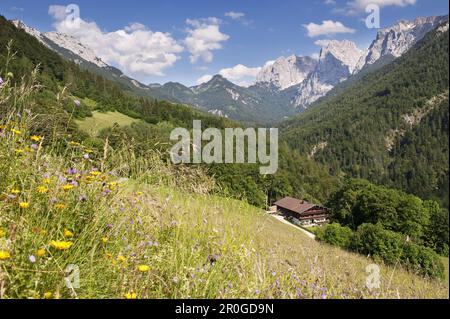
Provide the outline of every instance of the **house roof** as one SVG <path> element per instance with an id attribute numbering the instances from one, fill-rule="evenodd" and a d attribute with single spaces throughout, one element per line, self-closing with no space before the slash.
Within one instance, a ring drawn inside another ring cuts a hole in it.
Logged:
<path id="1" fill-rule="evenodd" d="M 306 201 L 293 198 L 289 197 L 286 197 L 274 203 L 276 206 L 301 214 L 317 206 L 317 205 L 310 203 L 306 202 Z"/>

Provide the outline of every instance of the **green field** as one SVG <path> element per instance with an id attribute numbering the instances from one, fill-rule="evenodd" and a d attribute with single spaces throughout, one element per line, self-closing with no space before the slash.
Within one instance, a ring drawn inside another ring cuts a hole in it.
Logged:
<path id="1" fill-rule="evenodd" d="M 118 112 L 112 112 L 102 113 L 97 111 L 93 112 L 93 116 L 85 119 L 76 121 L 80 128 L 82 130 L 88 133 L 93 136 L 96 136 L 103 129 L 111 127 L 115 124 L 117 124 L 120 126 L 127 126 L 140 121 Z"/>

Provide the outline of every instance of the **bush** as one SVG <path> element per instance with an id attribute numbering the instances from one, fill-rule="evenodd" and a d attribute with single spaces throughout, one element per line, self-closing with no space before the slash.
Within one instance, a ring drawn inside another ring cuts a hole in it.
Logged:
<path id="1" fill-rule="evenodd" d="M 358 229 L 352 239 L 351 245 L 351 249 L 363 254 L 367 254 L 371 255 L 376 259 L 381 259 L 387 264 L 395 265 L 398 263 L 413 271 L 417 272 L 422 275 L 437 278 L 444 278 L 444 267 L 438 255 L 432 249 L 407 241 L 405 237 L 400 234 L 384 229 L 381 224 L 374 225 L 372 224 L 363 224 Z"/>
<path id="2" fill-rule="evenodd" d="M 320 241 L 325 242 L 332 245 L 340 247 L 344 249 L 349 249 L 353 233 L 351 229 L 347 227 L 344 227 L 336 223 L 332 223 L 316 230 L 317 239 Z"/>

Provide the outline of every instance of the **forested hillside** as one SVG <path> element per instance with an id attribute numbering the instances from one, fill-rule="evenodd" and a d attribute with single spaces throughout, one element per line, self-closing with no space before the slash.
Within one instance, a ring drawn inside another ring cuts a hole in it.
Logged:
<path id="1" fill-rule="evenodd" d="M 330 173 L 337 176 L 344 174 L 348 176 L 368 179 L 373 182 L 401 189 L 424 198 L 437 199 L 448 207 L 448 113 L 449 62 L 448 32 L 444 28 L 430 33 L 404 56 L 374 72 L 367 74 L 336 94 L 331 94 L 306 112 L 282 124 L 284 140 L 301 154 L 310 154 L 316 161 L 330 166 Z"/>

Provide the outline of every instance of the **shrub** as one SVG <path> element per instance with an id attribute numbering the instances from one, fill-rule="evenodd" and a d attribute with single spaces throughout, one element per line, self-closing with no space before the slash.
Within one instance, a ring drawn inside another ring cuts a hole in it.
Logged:
<path id="1" fill-rule="evenodd" d="M 352 230 L 348 227 L 344 227 L 336 223 L 332 223 L 316 230 L 317 239 L 320 241 L 325 242 L 332 245 L 340 247 L 344 249 L 349 249 L 350 245 L 353 234 Z"/>

